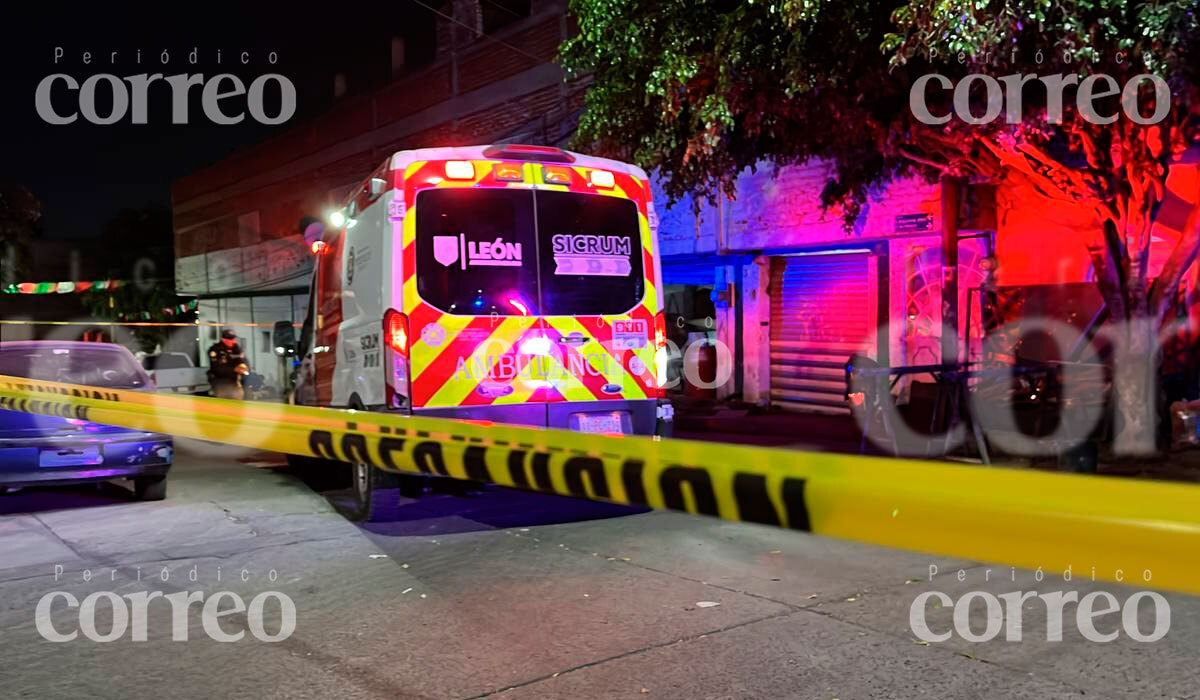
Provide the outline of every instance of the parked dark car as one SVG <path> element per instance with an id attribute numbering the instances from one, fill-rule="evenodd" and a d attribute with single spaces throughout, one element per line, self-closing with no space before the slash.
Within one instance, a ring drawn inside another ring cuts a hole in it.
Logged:
<path id="1" fill-rule="evenodd" d="M 0 410 L 0 493 L 16 486 L 45 485 L 125 479 L 132 479 L 136 496 L 143 500 L 162 500 L 166 494 L 166 480 L 173 456 L 173 438 L 162 434 L 71 419 Z M 129 350 L 119 345 L 103 343 L 55 341 L 0 342 L 0 375 L 148 392 L 155 391 L 154 383 Z"/>

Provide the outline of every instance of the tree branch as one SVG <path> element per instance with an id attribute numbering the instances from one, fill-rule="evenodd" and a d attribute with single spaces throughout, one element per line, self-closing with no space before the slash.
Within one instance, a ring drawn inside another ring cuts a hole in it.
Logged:
<path id="1" fill-rule="evenodd" d="M 1180 238 L 1151 289 L 1150 300 L 1150 309 L 1157 319 L 1162 320 L 1165 316 L 1176 289 L 1181 282 L 1185 273 L 1200 252 L 1200 204 L 1194 204 L 1181 234 Z M 1200 185 L 1191 200 L 1193 203 L 1200 201 Z"/>
<path id="2" fill-rule="evenodd" d="M 907 149 L 901 148 L 897 150 L 903 157 L 915 163 L 929 167 L 938 171 L 943 174 L 947 173 L 951 169 L 946 165 L 940 164 L 932 160 L 918 156 L 910 152 Z"/>

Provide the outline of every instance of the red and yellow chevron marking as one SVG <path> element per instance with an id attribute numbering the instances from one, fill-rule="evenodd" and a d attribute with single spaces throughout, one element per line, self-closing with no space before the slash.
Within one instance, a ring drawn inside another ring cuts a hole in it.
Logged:
<path id="1" fill-rule="evenodd" d="M 653 398 L 662 395 L 655 377 L 654 319 L 661 306 L 656 285 L 653 254 L 656 244 L 649 226 L 650 183 L 613 170 L 615 185 L 611 190 L 592 187 L 587 167 L 522 162 L 524 182 L 499 181 L 493 176 L 497 161 L 475 160 L 473 180 L 445 180 L 442 161 L 421 161 L 410 164 L 395 182 L 403 188 L 407 210 L 414 211 L 416 196 L 422 189 L 480 187 L 539 189 L 580 192 L 627 199 L 637 203 L 643 255 L 644 295 L 642 303 L 624 315 L 574 317 L 465 316 L 446 313 L 419 299 L 416 280 L 416 216 L 405 216 L 402 240 L 403 311 L 408 315 L 411 339 L 412 404 L 416 407 L 444 407 Z M 644 322 L 647 338 L 641 348 L 618 350 L 613 347 L 615 323 L 634 320 Z M 542 178 L 545 167 L 566 168 L 571 174 L 571 184 L 546 184 Z M 435 333 L 425 330 L 432 325 L 440 327 Z M 538 345 L 537 352 L 525 351 Z"/>

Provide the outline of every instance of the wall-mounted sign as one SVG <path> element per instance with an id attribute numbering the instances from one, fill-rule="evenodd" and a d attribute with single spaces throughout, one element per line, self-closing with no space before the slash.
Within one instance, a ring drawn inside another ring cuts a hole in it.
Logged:
<path id="1" fill-rule="evenodd" d="M 896 216 L 894 229 L 896 233 L 906 233 L 927 231 L 932 228 L 933 220 L 933 215 L 929 213 L 919 213 L 917 214 L 908 214 Z"/>

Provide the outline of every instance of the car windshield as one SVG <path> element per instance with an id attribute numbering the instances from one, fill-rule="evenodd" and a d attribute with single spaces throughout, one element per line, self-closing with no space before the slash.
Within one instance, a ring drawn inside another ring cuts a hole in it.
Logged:
<path id="1" fill-rule="evenodd" d="M 147 377 L 132 356 L 114 347 L 66 347 L 48 345 L 35 347 L 0 348 L 0 375 L 14 376 L 40 380 L 116 388 L 140 388 L 146 385 Z"/>
<path id="2" fill-rule="evenodd" d="M 623 198 L 581 193 L 512 189 L 458 188 L 426 190 L 418 194 L 416 207 L 418 291 L 422 299 L 447 312 L 466 315 L 592 315 L 625 313 L 642 300 L 644 275 L 639 216 L 635 202 Z"/>

